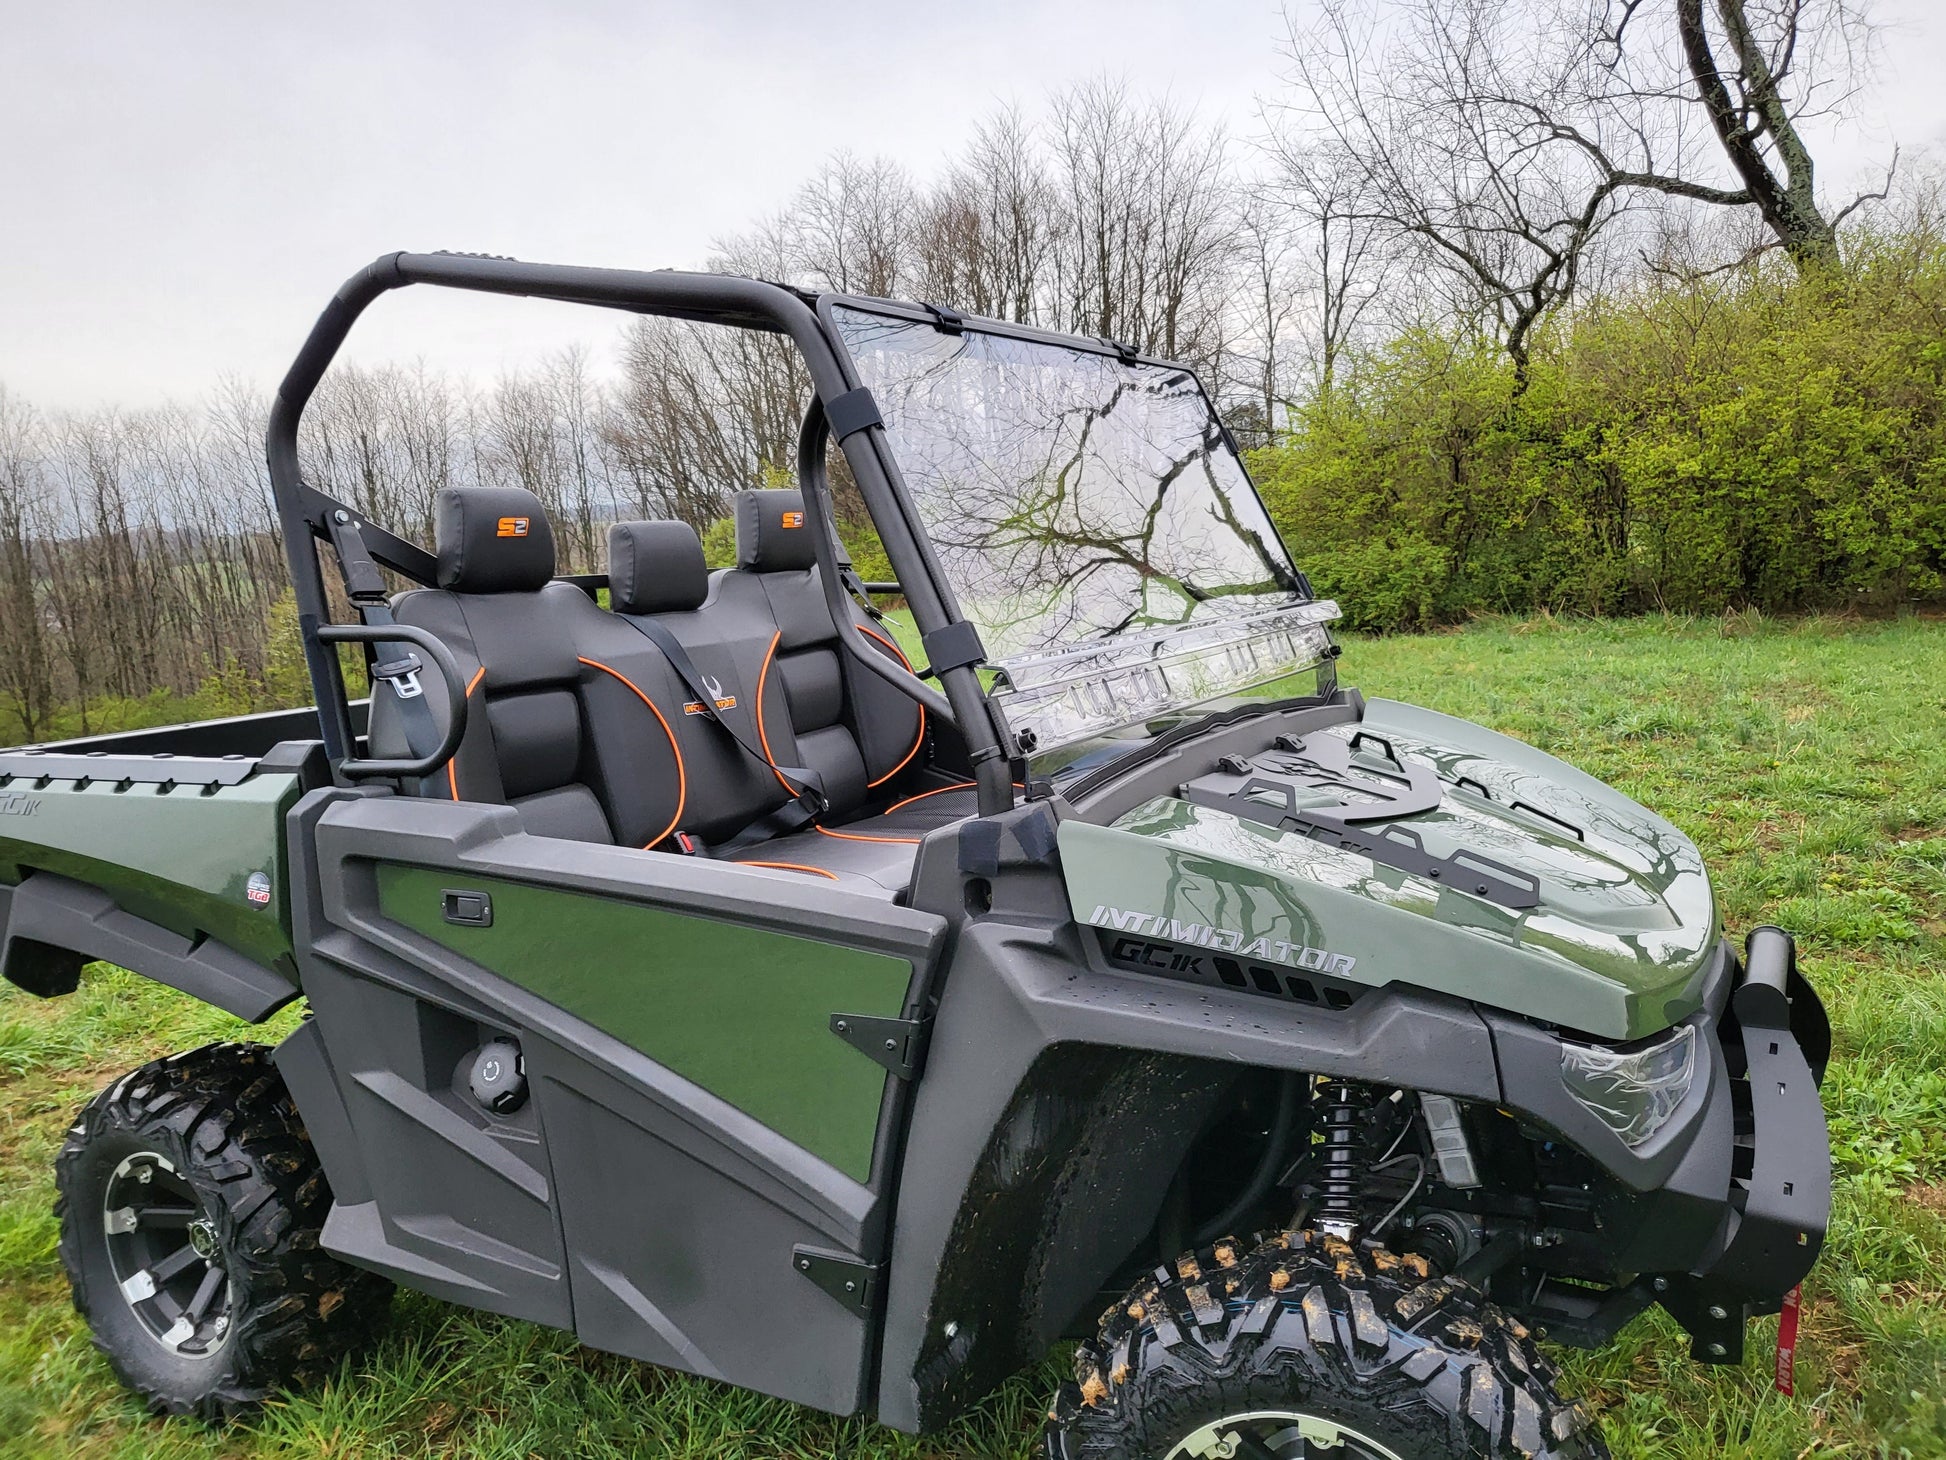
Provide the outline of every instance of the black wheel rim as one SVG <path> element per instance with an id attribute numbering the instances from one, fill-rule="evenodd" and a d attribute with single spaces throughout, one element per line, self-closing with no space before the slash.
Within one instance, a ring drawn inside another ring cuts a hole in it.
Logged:
<path id="1" fill-rule="evenodd" d="M 1222 1418 L 1188 1435 L 1169 1452 L 1168 1460 L 1403 1460 L 1397 1452 L 1353 1425 L 1294 1408 L 1290 1410 L 1244 1412 Z"/>
<path id="2" fill-rule="evenodd" d="M 234 1295 L 223 1260 L 216 1228 L 186 1180 L 167 1157 L 146 1150 L 124 1158 L 110 1176 L 104 1193 L 102 1218 L 110 1269 L 125 1302 L 152 1339 L 184 1358 L 212 1357 L 226 1344 L 230 1330 Z"/>

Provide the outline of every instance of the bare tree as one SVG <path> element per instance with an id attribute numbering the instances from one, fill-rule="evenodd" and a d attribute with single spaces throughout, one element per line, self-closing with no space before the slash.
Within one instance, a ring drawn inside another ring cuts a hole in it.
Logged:
<path id="1" fill-rule="evenodd" d="M 631 324 L 625 343 L 624 378 L 608 425 L 608 438 L 635 503 L 646 513 L 680 519 L 702 530 L 727 512 L 731 492 L 764 484 L 768 470 L 786 467 L 793 461 L 802 410 L 809 395 L 809 380 L 789 344 L 769 335 L 696 326 L 678 321 L 645 319 Z"/>
<path id="2" fill-rule="evenodd" d="M 914 251 L 918 290 L 923 297 L 951 302 L 976 313 L 1023 323 L 1036 318 L 1046 289 L 1056 226 L 1057 199 L 1032 129 L 1018 107 L 1006 107 L 980 123 L 966 152 L 922 201 L 915 220 Z"/>
<path id="3" fill-rule="evenodd" d="M 1864 198 L 1832 211 L 1819 200 L 1804 124 L 1846 104 L 1870 35 L 1854 0 L 1327 0 L 1315 25 L 1287 17 L 1291 91 L 1275 106 L 1286 173 L 1307 179 L 1319 168 L 1354 184 L 1341 217 L 1385 231 L 1447 287 L 1426 294 L 1461 315 L 1491 321 L 1514 364 L 1517 388 L 1525 385 L 1534 329 L 1584 287 L 1590 270 L 1618 257 L 1603 246 L 1655 200 L 1672 207 L 1753 208 L 1800 268 L 1836 259 L 1838 225 Z"/>
<path id="4" fill-rule="evenodd" d="M 1286 136 L 1279 148 L 1297 195 L 1341 230 L 1338 238 L 1359 257 L 1380 241 L 1421 264 L 1423 297 L 1443 301 L 1452 312 L 1492 325 L 1513 363 L 1516 390 L 1526 387 L 1534 329 L 1574 296 L 1590 253 L 1625 201 L 1621 185 L 1577 135 L 1565 132 L 1553 119 L 1585 91 L 1586 49 L 1533 30 L 1532 17 L 1499 0 L 1394 0 L 1382 17 L 1353 0 L 1326 0 L 1317 25 L 1290 24 L 1286 52 L 1297 94 L 1276 108 Z M 1354 294 L 1340 292 L 1327 335 L 1335 340 Z"/>
<path id="5" fill-rule="evenodd" d="M 1331 392 L 1340 360 L 1386 288 L 1394 259 L 1381 226 L 1361 210 L 1363 166 L 1348 167 L 1339 151 L 1310 147 L 1272 125 L 1266 145 L 1275 171 L 1255 189 L 1251 230 L 1281 237 L 1296 277 L 1285 284 L 1260 267 L 1253 278 L 1267 310 L 1280 294 L 1289 312 L 1302 318 L 1302 341 L 1312 363 L 1312 389 L 1322 396 Z"/>
<path id="6" fill-rule="evenodd" d="M 1220 353 L 1225 337 L 1222 290 L 1210 287 L 1224 276 L 1235 252 L 1226 137 L 1165 100 L 1138 101 L 1123 83 L 1103 78 L 1058 94 L 1051 103 L 1050 144 L 1061 213 L 1048 322 L 1060 327 L 1119 340 L 1171 358 L 1212 358 Z"/>
<path id="7" fill-rule="evenodd" d="M 797 194 L 787 214 L 795 274 L 811 277 L 819 286 L 845 293 L 885 296 L 898 294 L 910 272 L 911 231 L 918 201 L 909 177 L 899 165 L 883 157 L 865 160 L 843 151 L 831 159 Z"/>
<path id="8" fill-rule="evenodd" d="M 1676 0 L 1676 25 L 1695 95 L 1743 188 L 1744 200 L 1755 206 L 1788 254 L 1801 265 L 1834 263 L 1837 256 L 1837 225 L 1871 193 L 1828 215 L 1816 194 L 1814 161 L 1803 137 L 1802 123 L 1818 106 L 1818 80 L 1799 76 L 1799 61 L 1811 51 L 1842 49 L 1849 63 L 1862 53 L 1867 39 L 1861 14 L 1839 0 L 1714 0 L 1715 13 L 1732 65 L 1720 65 L 1701 0 Z M 1630 10 L 1642 0 L 1625 0 L 1614 30 L 1619 48 Z"/>
<path id="9" fill-rule="evenodd" d="M 0 618 L 8 627 L 0 639 L 0 683 L 27 739 L 34 739 L 53 714 L 54 692 L 43 614 L 36 589 L 37 570 L 34 537 L 45 500 L 37 448 L 37 420 L 30 408 L 0 385 Z"/>
<path id="10" fill-rule="evenodd" d="M 1267 444 L 1286 422 L 1294 402 L 1290 358 L 1303 343 L 1295 338 L 1300 310 L 1309 291 L 1301 275 L 1302 243 L 1298 232 L 1291 228 L 1289 213 L 1253 191 L 1240 200 L 1236 230 L 1239 282 L 1239 326 L 1227 351 L 1228 378 L 1218 384 L 1236 400 L 1229 419 L 1233 430 L 1257 444 Z"/>

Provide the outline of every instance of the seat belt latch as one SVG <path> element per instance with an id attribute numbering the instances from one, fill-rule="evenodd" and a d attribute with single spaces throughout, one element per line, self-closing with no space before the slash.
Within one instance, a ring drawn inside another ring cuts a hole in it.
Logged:
<path id="1" fill-rule="evenodd" d="M 398 698 L 404 700 L 419 698 L 424 694 L 419 676 L 424 664 L 415 653 L 408 652 L 402 658 L 374 665 L 370 672 L 373 678 L 388 683 Z"/>

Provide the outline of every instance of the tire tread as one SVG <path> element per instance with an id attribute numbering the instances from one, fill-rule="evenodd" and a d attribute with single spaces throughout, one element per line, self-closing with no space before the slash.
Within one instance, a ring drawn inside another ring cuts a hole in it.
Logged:
<path id="1" fill-rule="evenodd" d="M 116 1375 L 157 1413 L 192 1414 L 213 1422 L 259 1404 L 274 1390 L 317 1382 L 382 1320 L 392 1289 L 387 1280 L 330 1257 L 318 1240 L 332 1197 L 302 1122 L 265 1045 L 225 1042 L 158 1059 L 113 1082 L 81 1111 L 56 1159 L 60 1256 L 70 1281 L 75 1306 Z M 204 1391 L 193 1395 L 162 1385 L 95 1319 L 98 1302 L 121 1302 L 119 1295 L 92 1293 L 82 1244 L 93 1236 L 77 1217 L 75 1185 L 91 1143 L 114 1135 L 132 1135 L 178 1145 L 189 1161 L 185 1174 L 217 1221 L 231 1279 L 240 1290 L 226 1356 Z"/>

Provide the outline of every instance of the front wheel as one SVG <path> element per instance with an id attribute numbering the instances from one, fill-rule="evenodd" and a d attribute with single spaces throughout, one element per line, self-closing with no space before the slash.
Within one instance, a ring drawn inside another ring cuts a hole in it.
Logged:
<path id="1" fill-rule="evenodd" d="M 1598 1460 L 1608 1454 L 1584 1409 L 1555 1392 L 1556 1371 L 1524 1328 L 1458 1279 L 1431 1278 L 1422 1260 L 1306 1232 L 1285 1232 L 1244 1256 L 1233 1240 L 1178 1259 L 1105 1313 L 1098 1336 L 1077 1350 L 1074 1380 L 1058 1394 L 1046 1432 L 1049 1460 L 1258 1460 L 1443 1460 L 1455 1456 L 1541 1460 Z"/>
<path id="2" fill-rule="evenodd" d="M 218 1044 L 144 1065 L 106 1089 L 82 1111 L 56 1161 L 60 1250 L 77 1307 L 119 1378 L 159 1412 L 221 1418 L 260 1401 L 272 1390 L 318 1377 L 376 1324 L 390 1293 L 389 1282 L 328 1256 L 317 1241 L 331 1195 L 303 1125 L 266 1048 L 254 1045 Z"/>

